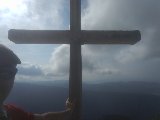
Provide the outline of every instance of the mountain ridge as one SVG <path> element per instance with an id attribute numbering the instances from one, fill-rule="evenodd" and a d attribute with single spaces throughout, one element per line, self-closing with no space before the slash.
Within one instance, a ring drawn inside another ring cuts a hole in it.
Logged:
<path id="1" fill-rule="evenodd" d="M 159 89 L 160 84 L 140 82 L 119 82 L 115 83 L 114 83 L 90 84 L 86 84 L 88 83 L 83 84 L 83 120 L 91 120 L 89 119 L 97 120 L 102 120 L 106 119 L 106 116 L 115 114 L 116 115 L 128 116 L 134 120 L 149 120 L 153 116 L 160 111 L 160 96 L 154 94 L 155 92 L 160 93 L 160 87 Z M 23 108 L 28 111 L 39 113 L 42 113 L 48 111 L 59 111 L 65 109 L 65 101 L 68 97 L 68 86 L 67 82 L 62 82 L 56 84 L 56 82 L 52 85 L 50 82 L 49 86 L 41 84 L 37 85 L 38 84 L 24 83 L 15 83 L 13 90 L 8 98 L 5 102 L 13 103 Z"/>

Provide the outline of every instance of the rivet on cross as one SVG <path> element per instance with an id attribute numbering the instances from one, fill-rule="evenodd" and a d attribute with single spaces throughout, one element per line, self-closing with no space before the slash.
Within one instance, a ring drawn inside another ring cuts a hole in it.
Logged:
<path id="1" fill-rule="evenodd" d="M 69 97 L 71 101 L 75 100 L 76 102 L 75 108 L 73 112 L 72 119 L 73 120 L 80 120 L 81 118 L 81 111 L 82 91 L 82 66 L 81 49 L 81 45 L 86 44 L 134 44 L 140 40 L 141 38 L 140 32 L 138 30 L 132 31 L 107 31 L 87 30 L 81 30 L 81 0 L 70 0 L 70 30 L 17 30 L 13 29 L 9 30 L 8 37 L 10 40 L 16 43 L 21 44 L 70 44 L 70 66 L 69 87 Z"/>

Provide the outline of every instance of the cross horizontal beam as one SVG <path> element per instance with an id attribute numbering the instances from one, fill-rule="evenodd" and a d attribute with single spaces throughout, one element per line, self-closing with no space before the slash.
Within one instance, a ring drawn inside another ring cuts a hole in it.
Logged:
<path id="1" fill-rule="evenodd" d="M 73 42 L 74 42 L 72 38 L 73 36 L 75 37 L 71 31 L 69 30 L 20 30 L 10 29 L 8 33 L 8 38 L 12 41 L 19 44 L 70 44 Z M 136 30 L 132 31 L 112 31 L 94 30 L 81 30 L 78 35 L 79 36 L 76 36 L 79 42 L 79 43 L 84 44 L 134 44 L 140 40 L 141 38 L 140 31 Z"/>

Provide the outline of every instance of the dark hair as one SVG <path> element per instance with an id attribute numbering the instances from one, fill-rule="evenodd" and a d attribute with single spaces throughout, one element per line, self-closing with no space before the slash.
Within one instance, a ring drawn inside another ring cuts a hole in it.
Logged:
<path id="1" fill-rule="evenodd" d="M 18 64 L 21 64 L 21 61 L 20 60 L 14 52 L 5 46 L 1 44 L 0 45 L 0 66 L 12 66 L 10 65 L 15 66 Z"/>

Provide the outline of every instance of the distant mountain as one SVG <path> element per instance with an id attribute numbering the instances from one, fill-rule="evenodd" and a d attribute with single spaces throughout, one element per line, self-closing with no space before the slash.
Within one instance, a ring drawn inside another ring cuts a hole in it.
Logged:
<path id="1" fill-rule="evenodd" d="M 117 92 L 132 93 L 136 93 L 149 94 L 153 94 L 160 95 L 160 83 L 152 82 L 142 82 L 134 81 L 136 82 L 131 81 L 133 82 L 109 82 L 97 84 L 84 84 L 83 88 L 85 89 L 89 89 L 93 91 L 97 91 L 102 92 L 100 91 L 105 92 L 103 91 L 110 92 Z"/>
<path id="2" fill-rule="evenodd" d="M 88 83 L 83 84 L 83 120 L 114 120 L 110 118 L 114 116 L 115 120 L 119 120 L 115 118 L 120 117 L 124 120 L 128 118 L 131 120 L 150 120 L 156 113 L 160 112 L 160 83 L 138 82 L 109 82 L 111 83 L 91 84 L 86 84 Z M 42 82 L 37 84 L 21 83 L 16 83 L 14 87 L 12 92 L 8 98 L 6 102 L 13 103 L 23 108 L 28 111 L 39 113 L 50 111 L 57 111 L 65 109 L 65 101 L 68 96 L 68 82 L 64 81 L 54 81 L 56 82 L 51 82 L 47 84 L 47 81 L 44 85 Z"/>

